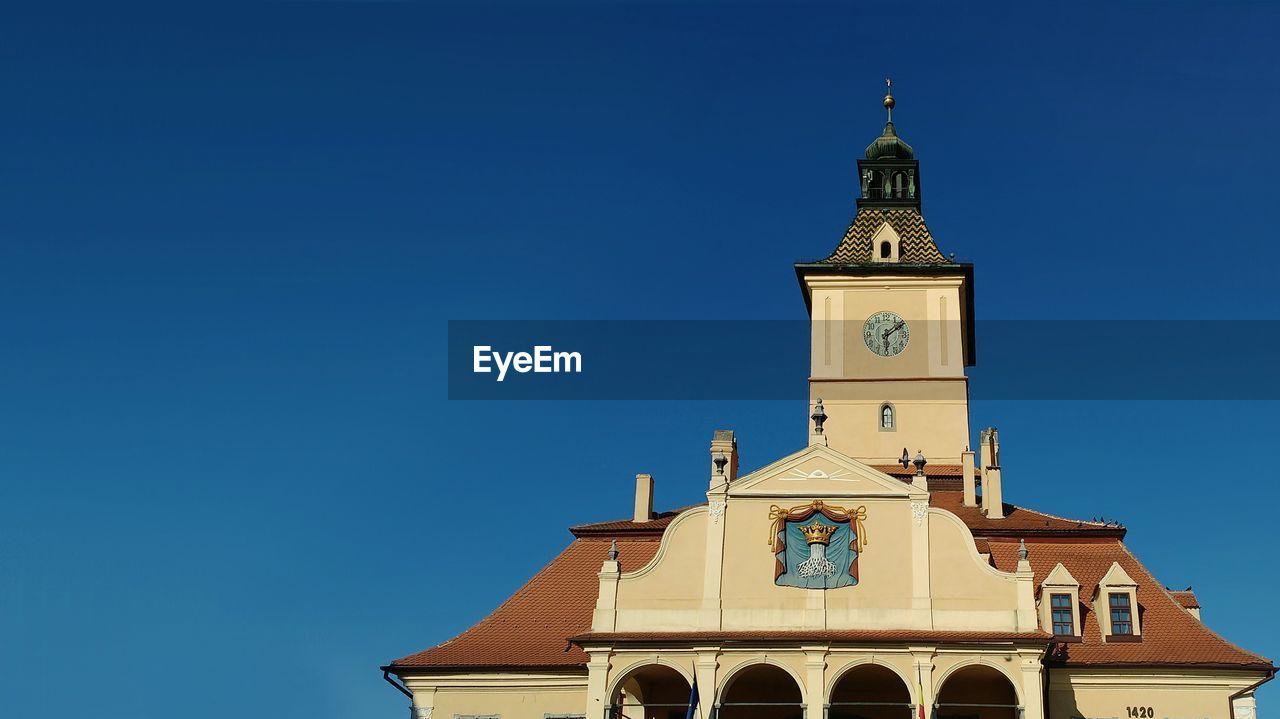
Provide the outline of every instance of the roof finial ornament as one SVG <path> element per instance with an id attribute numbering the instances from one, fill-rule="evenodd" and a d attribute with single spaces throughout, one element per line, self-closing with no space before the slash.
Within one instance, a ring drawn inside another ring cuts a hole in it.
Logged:
<path id="1" fill-rule="evenodd" d="M 1018 549 L 1018 557 L 1020 561 L 1027 561 L 1029 556 L 1029 552 L 1025 544 L 1025 540 L 1020 538 Z"/>
<path id="2" fill-rule="evenodd" d="M 891 93 L 891 78 L 885 78 L 886 88 L 886 95 L 883 100 L 883 104 L 887 111 L 888 115 L 888 122 L 892 124 L 892 111 L 894 108 L 896 103 Z"/>
<path id="3" fill-rule="evenodd" d="M 610 548 L 608 552 L 608 557 L 609 561 L 617 561 L 619 554 L 618 544 L 616 538 L 611 541 Z"/>
<path id="4" fill-rule="evenodd" d="M 822 399 L 818 398 L 815 403 L 815 407 L 811 416 L 814 423 L 814 434 L 821 435 L 824 431 L 824 424 L 827 418 L 823 405 Z"/>

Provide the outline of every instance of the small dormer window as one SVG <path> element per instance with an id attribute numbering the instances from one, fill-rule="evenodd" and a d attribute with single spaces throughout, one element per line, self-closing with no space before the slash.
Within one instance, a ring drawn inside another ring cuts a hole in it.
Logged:
<path id="1" fill-rule="evenodd" d="M 895 263 L 899 261 L 902 241 L 900 236 L 889 222 L 885 220 L 872 236 L 868 253 L 874 262 Z"/>
<path id="2" fill-rule="evenodd" d="M 1051 610 L 1052 628 L 1054 636 L 1075 636 L 1075 627 L 1072 595 L 1068 593 L 1053 593 L 1051 597 Z"/>
<path id="3" fill-rule="evenodd" d="M 1081 635 L 1080 615 L 1077 609 L 1080 605 L 1079 584 L 1063 564 L 1059 563 L 1051 570 L 1041 585 L 1040 616 L 1041 626 L 1052 633 L 1061 642 L 1079 642 Z"/>
<path id="4" fill-rule="evenodd" d="M 1093 600 L 1099 623 L 1099 628 L 1104 641 L 1131 642 L 1141 641 L 1142 630 L 1140 609 L 1137 599 L 1137 584 L 1118 563 L 1113 562 L 1110 568 L 1100 581 Z"/>
<path id="5" fill-rule="evenodd" d="M 895 420 L 894 409 L 892 405 L 886 403 L 881 407 L 880 414 L 880 429 L 883 431 L 890 431 L 895 429 Z"/>
<path id="6" fill-rule="evenodd" d="M 1127 592 L 1110 593 L 1108 602 L 1110 615 L 1111 634 L 1118 636 L 1131 636 L 1133 632 L 1132 614 L 1130 596 Z"/>

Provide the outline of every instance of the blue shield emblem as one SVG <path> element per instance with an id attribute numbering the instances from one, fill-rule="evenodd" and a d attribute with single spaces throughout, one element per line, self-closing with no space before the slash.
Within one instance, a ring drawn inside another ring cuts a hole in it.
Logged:
<path id="1" fill-rule="evenodd" d="M 772 521 L 771 542 L 775 557 L 775 583 L 782 586 L 827 589 L 858 585 L 858 558 L 867 539 L 862 522 L 866 516 L 865 506 L 852 511 L 825 504 L 821 500 L 787 510 L 777 506 L 771 507 L 770 516 Z"/>

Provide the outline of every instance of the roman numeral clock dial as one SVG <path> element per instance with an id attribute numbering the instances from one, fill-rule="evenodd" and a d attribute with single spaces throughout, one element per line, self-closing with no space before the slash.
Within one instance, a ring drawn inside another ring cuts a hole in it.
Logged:
<path id="1" fill-rule="evenodd" d="M 864 341 L 869 350 L 878 356 L 891 357 L 898 355 L 904 350 L 909 341 L 909 327 L 904 319 L 895 313 L 888 311 L 881 311 L 870 316 L 864 324 L 863 333 Z"/>

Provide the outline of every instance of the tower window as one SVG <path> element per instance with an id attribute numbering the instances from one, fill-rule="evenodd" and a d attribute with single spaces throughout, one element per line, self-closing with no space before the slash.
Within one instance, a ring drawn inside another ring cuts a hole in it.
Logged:
<path id="1" fill-rule="evenodd" d="M 1051 594 L 1051 606 L 1053 633 L 1057 636 L 1074 636 L 1074 624 L 1071 594 Z"/>
<path id="2" fill-rule="evenodd" d="M 891 259 L 892 253 L 892 247 L 890 241 L 883 241 L 880 246 L 880 259 Z"/>
<path id="3" fill-rule="evenodd" d="M 894 175 L 894 198 L 900 198 L 904 197 L 904 174 L 899 172 Z"/>
<path id="4" fill-rule="evenodd" d="M 893 405 L 886 403 L 881 407 L 880 414 L 880 421 L 879 425 L 881 430 L 891 430 L 895 429 L 895 417 Z"/>
<path id="5" fill-rule="evenodd" d="M 1132 611 L 1129 593 L 1122 592 L 1120 593 L 1110 593 L 1108 600 L 1110 613 L 1111 635 L 1133 635 Z"/>

